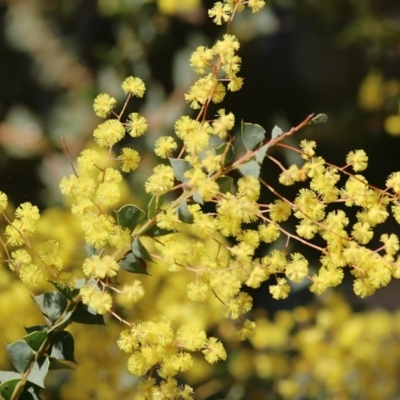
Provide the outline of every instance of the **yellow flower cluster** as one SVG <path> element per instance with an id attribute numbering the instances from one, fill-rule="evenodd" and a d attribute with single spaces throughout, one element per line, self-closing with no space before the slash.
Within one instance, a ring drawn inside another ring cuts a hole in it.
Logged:
<path id="1" fill-rule="evenodd" d="M 71 279 L 66 273 L 62 272 L 63 266 L 62 253 L 58 242 L 54 240 L 43 241 L 35 250 L 31 243 L 31 239 L 36 231 L 36 225 L 40 218 L 39 209 L 28 202 L 21 204 L 15 211 L 15 217 L 13 221 L 8 218 L 5 212 L 8 204 L 6 193 L 0 192 L 0 212 L 6 220 L 7 224 L 4 232 L 6 239 L 2 244 L 7 257 L 6 261 L 10 269 L 17 273 L 24 285 L 30 287 L 34 287 L 41 283 L 46 279 L 57 281 L 59 279 L 63 281 L 62 285 L 67 286 L 72 284 Z M 21 247 L 11 251 L 9 248 Z"/>
<path id="2" fill-rule="evenodd" d="M 171 398 L 182 398 L 183 392 L 191 399 L 194 391 L 186 385 L 182 387 L 178 387 L 172 378 L 180 372 L 188 370 L 193 364 L 192 355 L 188 352 L 202 351 L 206 361 L 212 364 L 221 359 L 226 360 L 226 353 L 222 344 L 214 337 L 207 338 L 206 333 L 202 330 L 197 330 L 189 325 L 182 326 L 175 334 L 172 328 L 170 320 L 162 318 L 157 322 L 139 322 L 121 333 L 117 343 L 120 349 L 129 354 L 128 367 L 129 372 L 136 376 L 141 376 L 156 368 L 158 375 L 166 380 L 158 386 L 154 378 L 147 382 L 144 394 L 151 398 L 169 383 L 174 382 L 170 392 Z"/>

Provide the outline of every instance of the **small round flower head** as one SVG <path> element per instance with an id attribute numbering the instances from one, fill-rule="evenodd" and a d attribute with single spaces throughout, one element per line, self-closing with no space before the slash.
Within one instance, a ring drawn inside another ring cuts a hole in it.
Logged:
<path id="1" fill-rule="evenodd" d="M 213 22 L 218 25 L 222 25 L 222 23 L 229 21 L 232 10 L 231 6 L 227 3 L 223 4 L 222 2 L 216 2 L 213 7 L 212 9 L 208 10 L 208 14 L 210 18 L 213 18 Z"/>
<path id="2" fill-rule="evenodd" d="M 160 136 L 155 143 L 155 154 L 160 157 L 163 158 L 167 158 L 171 155 L 173 151 L 177 149 L 177 144 L 173 138 L 174 137 L 168 136 Z"/>
<path id="3" fill-rule="evenodd" d="M 81 153 L 77 160 L 78 165 L 81 171 L 84 172 L 88 172 L 94 170 L 96 164 L 100 158 L 100 154 L 95 150 L 91 149 L 84 149 Z"/>
<path id="4" fill-rule="evenodd" d="M 21 219 L 24 223 L 29 224 L 34 224 L 38 221 L 40 217 L 39 210 L 37 207 L 28 202 L 27 202 L 20 205 L 15 212 L 15 214 L 16 218 Z"/>
<path id="5" fill-rule="evenodd" d="M 103 292 L 99 291 L 94 293 L 90 299 L 89 303 L 89 307 L 93 309 L 96 313 L 100 314 L 104 314 L 110 310 L 112 306 L 112 299 L 111 295 L 107 292 Z"/>
<path id="6" fill-rule="evenodd" d="M 93 105 L 93 106 L 95 113 L 98 117 L 104 118 L 108 116 L 113 108 L 114 108 L 116 103 L 116 99 L 107 94 L 99 94 L 95 99 Z"/>
<path id="7" fill-rule="evenodd" d="M 6 209 L 8 201 L 6 194 L 2 192 L 0 192 L 0 212 L 2 212 Z"/>
<path id="8" fill-rule="evenodd" d="M 248 6 L 251 8 L 253 13 L 260 11 L 265 5 L 265 1 L 263 0 L 249 0 L 248 2 Z"/>
<path id="9" fill-rule="evenodd" d="M 352 166 L 355 172 L 356 171 L 357 172 L 365 170 L 368 164 L 368 157 L 365 152 L 364 150 L 355 150 L 357 151 L 353 151 L 349 152 L 346 158 L 346 163 Z"/>
<path id="10" fill-rule="evenodd" d="M 212 50 L 207 48 L 203 46 L 199 46 L 192 54 L 190 60 L 190 65 L 196 73 L 202 74 L 206 72 L 205 68 L 210 66 L 214 55 Z"/>
<path id="11" fill-rule="evenodd" d="M 142 98 L 146 90 L 144 82 L 139 78 L 134 77 L 130 76 L 130 77 L 126 78 L 122 84 L 122 88 L 125 94 L 131 93 L 136 96 Z"/>
<path id="12" fill-rule="evenodd" d="M 142 116 L 137 113 L 131 113 L 128 117 L 128 119 L 125 125 L 128 132 L 132 137 L 138 137 L 144 134 L 146 131 L 148 127 L 146 119 Z"/>
<path id="13" fill-rule="evenodd" d="M 122 148 L 120 156 L 119 155 L 118 159 L 120 162 L 121 166 L 121 170 L 124 172 L 128 172 L 136 170 L 138 168 L 140 161 L 140 157 L 139 153 L 135 150 L 130 148 Z"/>
<path id="14" fill-rule="evenodd" d="M 98 126 L 95 130 L 93 134 L 96 142 L 100 147 L 109 147 L 120 141 L 124 137 L 125 133 L 124 127 L 121 122 L 116 119 L 113 119 L 106 121 Z"/>

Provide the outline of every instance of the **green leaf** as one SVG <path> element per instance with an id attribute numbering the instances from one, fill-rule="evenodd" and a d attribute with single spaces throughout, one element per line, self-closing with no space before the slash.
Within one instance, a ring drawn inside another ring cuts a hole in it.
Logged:
<path id="1" fill-rule="evenodd" d="M 178 231 L 174 230 L 169 230 L 160 228 L 156 225 L 154 225 L 146 231 L 146 235 L 152 237 L 156 237 L 174 233 Z"/>
<path id="2" fill-rule="evenodd" d="M 79 294 L 79 288 L 70 289 L 69 287 L 65 287 L 64 285 L 61 285 L 57 282 L 56 282 L 49 280 L 49 282 L 53 284 L 59 292 L 63 294 L 67 299 L 72 300 L 75 296 Z"/>
<path id="3" fill-rule="evenodd" d="M 186 160 L 169 158 L 170 163 L 175 175 L 176 179 L 181 182 L 186 182 L 189 180 L 184 175 L 185 172 L 192 169 L 193 168 L 191 164 L 187 161 Z"/>
<path id="4" fill-rule="evenodd" d="M 74 309 L 69 310 L 66 314 L 64 314 L 62 318 L 57 321 L 57 323 L 52 325 L 48 330 L 49 333 L 53 331 L 60 326 L 64 324 L 65 324 L 64 328 L 72 322 L 70 319 L 70 318 L 74 311 Z M 66 325 L 65 322 L 68 321 L 68 322 Z"/>
<path id="5" fill-rule="evenodd" d="M 19 378 L 14 378 L 16 379 L 9 378 L 9 380 L 7 380 L 3 379 L 3 371 L 1 371 L 0 374 L 0 378 L 3 383 L 0 386 L 0 392 L 4 399 L 6 400 L 10 400 L 17 384 L 22 380 Z M 12 373 L 20 376 L 22 375 L 14 373 Z"/>
<path id="6" fill-rule="evenodd" d="M 242 140 L 246 150 L 251 151 L 260 143 L 264 140 L 266 132 L 264 128 L 257 124 L 247 123 L 242 123 Z"/>
<path id="7" fill-rule="evenodd" d="M 41 311 L 43 315 L 49 319 L 51 323 L 55 322 L 64 311 L 67 305 L 67 299 L 62 293 L 56 291 L 50 292 L 37 296 L 32 297 L 36 303 Z"/>
<path id="8" fill-rule="evenodd" d="M 245 176 L 250 175 L 256 177 L 258 177 L 260 173 L 260 166 L 258 162 L 254 160 L 252 160 L 242 165 L 239 169 L 240 172 Z"/>
<path id="9" fill-rule="evenodd" d="M 39 331 L 35 332 L 30 333 L 23 338 L 25 341 L 30 347 L 32 349 L 37 352 L 48 336 L 47 332 Z"/>
<path id="10" fill-rule="evenodd" d="M 325 114 L 319 114 L 317 115 L 311 119 L 310 124 L 313 124 L 324 123 L 328 121 L 328 116 Z"/>
<path id="11" fill-rule="evenodd" d="M 189 211 L 188 206 L 186 200 L 183 200 L 179 205 L 177 209 L 178 215 L 179 220 L 185 223 L 192 224 L 193 224 L 194 220 L 193 214 Z"/>
<path id="12" fill-rule="evenodd" d="M 12 363 L 17 371 L 21 373 L 25 371 L 29 364 L 31 360 L 33 355 L 33 351 L 27 343 L 23 340 L 19 340 L 10 344 L 5 347 Z"/>
<path id="13" fill-rule="evenodd" d="M 283 130 L 277 126 L 276 127 L 276 124 L 272 130 L 272 139 L 276 139 L 277 138 L 283 134 Z"/>
<path id="14" fill-rule="evenodd" d="M 123 259 L 120 260 L 119 263 L 120 268 L 130 273 L 136 273 L 141 274 L 150 275 L 147 270 L 145 261 L 135 256 L 132 252 L 128 252 Z"/>
<path id="15" fill-rule="evenodd" d="M 196 203 L 204 205 L 203 201 L 202 197 L 197 191 L 193 193 L 193 199 Z"/>
<path id="16" fill-rule="evenodd" d="M 146 260 L 152 262 L 150 255 L 145 247 L 141 242 L 138 237 L 136 235 L 132 243 L 131 248 L 132 252 L 137 258 Z"/>
<path id="17" fill-rule="evenodd" d="M 48 330 L 50 326 L 42 324 L 40 325 L 38 325 L 30 327 L 24 327 L 25 330 L 27 334 L 29 334 L 35 332 L 43 332 Z"/>
<path id="18" fill-rule="evenodd" d="M 81 303 L 78 303 L 74 311 L 71 316 L 71 320 L 77 323 L 88 324 L 106 325 L 105 324 L 103 316 L 104 315 L 98 314 L 94 314 L 89 311 L 87 307 L 80 302 Z"/>
<path id="19" fill-rule="evenodd" d="M 232 188 L 233 180 L 231 177 L 227 176 L 220 176 L 216 181 L 219 186 L 219 189 L 221 193 L 227 193 L 232 191 Z"/>
<path id="20" fill-rule="evenodd" d="M 258 150 L 255 155 L 255 158 L 258 163 L 261 164 L 264 159 L 269 146 L 269 144 L 267 143 Z"/>
<path id="21" fill-rule="evenodd" d="M 67 364 L 63 363 L 56 359 L 52 357 L 49 357 L 50 364 L 49 369 L 50 370 L 54 370 L 69 369 L 74 370 L 74 368 Z"/>
<path id="22" fill-rule="evenodd" d="M 148 205 L 148 214 L 147 212 L 148 219 L 152 219 L 157 213 L 160 207 L 161 207 L 165 200 L 165 195 L 158 196 L 154 195 L 153 195 Z"/>
<path id="23" fill-rule="evenodd" d="M 87 254 L 87 255 L 90 259 L 93 255 L 97 255 L 98 253 L 98 249 L 95 248 L 87 244 L 85 244 L 85 250 Z"/>
<path id="24" fill-rule="evenodd" d="M 46 376 L 49 369 L 50 363 L 48 357 L 41 357 L 38 361 L 34 363 L 33 367 L 30 372 L 28 377 L 28 381 L 33 383 L 38 386 L 42 388 L 44 388 L 44 379 Z"/>
<path id="25" fill-rule="evenodd" d="M 41 399 L 38 392 L 39 388 L 36 386 L 32 384 L 27 383 L 25 386 L 25 388 L 19 397 L 18 400 L 41 400 Z"/>
<path id="26" fill-rule="evenodd" d="M 117 220 L 117 224 L 123 228 L 128 228 L 131 232 L 135 229 L 137 225 L 145 219 L 146 213 L 135 205 L 124 205 L 119 210 L 115 211 Z"/>
<path id="27" fill-rule="evenodd" d="M 52 339 L 52 344 L 50 354 L 50 356 L 55 358 L 59 360 L 63 360 L 70 361 L 76 363 L 74 356 L 74 340 L 72 336 L 69 332 L 65 331 L 61 331 L 55 335 Z"/>
<path id="28" fill-rule="evenodd" d="M 225 154 L 222 161 L 222 165 L 225 166 L 229 164 L 234 158 L 235 152 L 233 145 L 230 143 L 224 143 L 214 149 L 215 154 L 217 155 L 221 155 Z"/>

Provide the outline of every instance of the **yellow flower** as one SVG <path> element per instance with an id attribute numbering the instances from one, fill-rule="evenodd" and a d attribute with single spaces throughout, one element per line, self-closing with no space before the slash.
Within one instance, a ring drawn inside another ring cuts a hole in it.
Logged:
<path id="1" fill-rule="evenodd" d="M 211 66 L 211 62 L 214 56 L 213 51 L 209 49 L 204 46 L 199 46 L 192 54 L 190 60 L 190 65 L 196 73 L 202 74 L 205 73 L 205 68 Z"/>
<path id="2" fill-rule="evenodd" d="M 93 134 L 95 140 L 97 144 L 101 147 L 109 147 L 120 141 L 124 137 L 125 133 L 124 127 L 121 122 L 115 119 L 111 119 L 99 125 L 95 130 Z"/>
<path id="3" fill-rule="evenodd" d="M 230 13 L 232 12 L 232 9 L 230 5 L 226 3 L 224 4 L 221 2 L 216 2 L 213 7 L 212 9 L 208 10 L 208 14 L 210 18 L 213 18 L 213 22 L 218 25 L 220 25 L 224 22 L 225 22 L 229 21 L 230 17 Z"/>
<path id="4" fill-rule="evenodd" d="M 133 113 L 129 114 L 128 119 L 125 125 L 128 132 L 132 137 L 138 137 L 143 135 L 146 131 L 148 127 L 148 125 L 146 119 L 142 116 L 137 113 Z"/>
<path id="5" fill-rule="evenodd" d="M 177 144 L 173 138 L 174 137 L 168 136 L 160 136 L 155 143 L 155 154 L 158 156 L 162 158 L 166 158 L 170 157 L 173 151 L 177 149 Z"/>
<path id="6" fill-rule="evenodd" d="M 138 167 L 141 159 L 139 154 L 136 150 L 129 148 L 123 148 L 119 157 L 118 158 L 121 164 L 121 170 L 124 172 L 128 172 L 136 170 Z"/>
<path id="7" fill-rule="evenodd" d="M 115 106 L 116 102 L 116 99 L 107 94 L 99 94 L 95 99 L 93 105 L 94 110 L 96 115 L 102 118 L 108 117 L 107 116 Z"/>
<path id="8" fill-rule="evenodd" d="M 358 172 L 366 169 L 366 168 L 368 164 L 368 157 L 365 152 L 364 150 L 355 150 L 357 151 L 353 151 L 349 152 L 346 158 L 346 162 L 347 164 L 352 166 L 354 171 Z"/>
<path id="9" fill-rule="evenodd" d="M 140 78 L 129 76 L 131 77 L 126 78 L 122 84 L 122 89 L 124 90 L 125 94 L 130 93 L 131 93 L 136 96 L 142 98 L 146 90 L 144 82 Z"/>
<path id="10" fill-rule="evenodd" d="M 0 212 L 2 212 L 6 209 L 8 201 L 6 193 L 0 192 Z"/>

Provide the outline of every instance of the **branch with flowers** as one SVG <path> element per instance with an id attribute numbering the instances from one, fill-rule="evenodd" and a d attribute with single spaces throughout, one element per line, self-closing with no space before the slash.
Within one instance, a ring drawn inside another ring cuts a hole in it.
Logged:
<path id="1" fill-rule="evenodd" d="M 400 171 L 389 175 L 384 190 L 371 186 L 360 173 L 367 167 L 368 158 L 363 150 L 349 152 L 344 166 L 334 166 L 317 155 L 315 141 L 302 140 L 298 148 L 285 144 L 285 139 L 311 124 L 326 122 L 325 114 L 310 115 L 286 133 L 275 126 L 270 136 L 257 124 L 241 123 L 243 151 L 237 158 L 234 137 L 235 116 L 221 108 L 213 118 L 209 114 L 210 103 L 222 103 L 227 90 L 236 91 L 242 87 L 243 79 L 239 75 L 241 60 L 238 55 L 239 41 L 230 31 L 234 16 L 246 7 L 257 13 L 265 4 L 261 0 L 215 2 L 208 14 L 217 25 L 227 23 L 227 33 L 210 48 L 201 45 L 191 54 L 190 65 L 200 77 L 185 95 L 185 100 L 198 115 L 179 117 L 174 126 L 176 137 L 162 135 L 155 143 L 154 154 L 162 160 L 146 180 L 143 190 L 151 196 L 146 211 L 134 204 L 120 205 L 122 174 L 138 170 L 141 156 L 134 148 L 124 147 L 117 156 L 114 147 L 128 134 L 133 138 L 141 136 L 148 130 L 145 118 L 137 113 L 124 114 L 131 96 L 144 97 L 146 85 L 139 77 L 129 77 L 121 84 L 127 98 L 119 113 L 115 111 L 117 101 L 107 93 L 99 94 L 94 101 L 94 111 L 98 117 L 109 118 L 95 129 L 92 137 L 99 148 L 82 150 L 75 167 L 64 144 L 73 173 L 60 182 L 61 193 L 69 199 L 72 213 L 81 223 L 85 238 L 87 256 L 82 264 L 83 280 L 64 271 L 59 243 L 51 239 L 36 248 L 31 242 L 39 216 L 38 209 L 29 203 L 19 205 L 12 220 L 7 213 L 7 196 L 0 192 L 0 210 L 7 224 L 1 243 L 5 254 L 4 261 L 29 288 L 44 279 L 52 282 L 56 290 L 33 297 L 47 324 L 28 327 L 23 339 L 8 345 L 7 350 L 16 371 L 0 371 L 0 394 L 7 400 L 22 398 L 39 399 L 39 391 L 49 370 L 68 366 L 65 361 L 74 362 L 74 340 L 66 329 L 71 323 L 104 324 L 103 315 L 112 315 L 125 326 L 117 341 L 119 348 L 129 354 L 127 369 L 132 375 L 146 377 L 137 387 L 144 398 L 193 399 L 193 387 L 178 384 L 176 377 L 193 366 L 193 353 L 202 353 L 206 361 L 212 364 L 228 357 L 220 340 L 189 324 L 174 328 L 171 320 L 164 316 L 154 321 L 132 321 L 129 316 L 120 315 L 114 307 L 114 296 L 125 295 L 134 304 L 147 294 L 139 278 L 119 288 L 118 278 L 123 272 L 148 275 L 153 263 L 161 264 L 170 272 L 190 273 L 193 279 L 184 289 L 190 302 L 202 302 L 211 296 L 225 308 L 224 316 L 238 321 L 238 337 L 242 340 L 250 339 L 257 327 L 246 315 L 251 311 L 253 300 L 244 287 L 258 288 L 268 280 L 270 295 L 275 299 L 288 298 L 292 283 L 308 281 L 310 291 L 318 295 L 342 283 L 345 268 L 354 276 L 354 292 L 361 297 L 368 296 L 400 275 L 399 242 L 396 234 L 381 234 L 381 246 L 374 249 L 367 246 L 373 236 L 375 227 L 392 215 L 400 224 Z M 259 175 L 265 158 L 280 167 L 279 183 L 284 186 L 301 185 L 292 201 Z M 302 164 L 286 167 L 267 152 L 273 145 L 292 151 L 301 156 Z M 288 252 L 291 240 L 320 252 L 320 266 L 311 268 L 305 256 L 298 252 Z M 277 243 L 280 237 L 285 238 L 283 246 L 270 251 L 262 257 L 254 257 L 262 243 Z M 357 221 L 351 225 L 345 208 L 357 207 Z M 270 192 L 276 199 L 268 204 L 260 203 L 261 191 Z M 294 232 L 283 225 L 290 219 L 294 221 Z M 213 250 L 206 247 L 206 240 L 214 244 Z M 240 171 L 241 178 L 234 178 L 234 171 Z M 341 176 L 347 180 L 339 187 Z"/>

